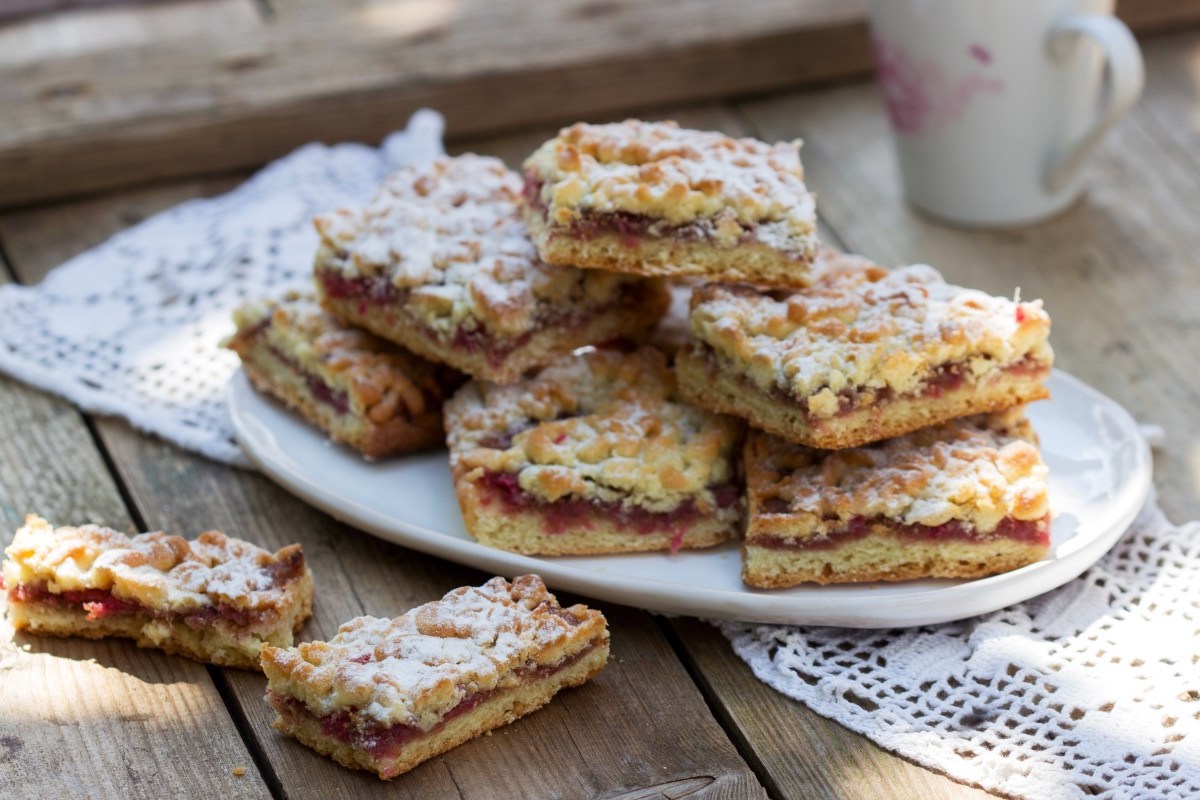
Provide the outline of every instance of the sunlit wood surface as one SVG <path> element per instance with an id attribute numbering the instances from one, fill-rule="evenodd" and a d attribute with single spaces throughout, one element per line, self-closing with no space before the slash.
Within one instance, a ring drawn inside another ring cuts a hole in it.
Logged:
<path id="1" fill-rule="evenodd" d="M 698 620 L 658 618 L 641 611 L 600 603 L 612 623 L 615 658 L 598 681 L 565 694 L 543 711 L 424 765 L 389 783 L 338 767 L 271 730 L 261 675 L 200 666 L 117 642 L 55 641 L 17 635 L 0 625 L 0 797 L 543 798 L 774 798 L 983 797 L 982 793 L 891 755 L 758 683 L 714 630 Z M 655 110 L 644 115 L 773 139 L 805 138 L 804 162 L 832 241 L 891 264 L 926 260 L 957 281 L 1000 293 L 1044 298 L 1053 317 L 1058 364 L 1124 403 L 1140 420 L 1165 426 L 1168 440 L 1156 457 L 1158 498 L 1171 518 L 1200 517 L 1200 228 L 1194 206 L 1200 187 L 1200 34 L 1183 33 L 1146 40 L 1149 80 L 1146 99 L 1109 139 L 1091 165 L 1090 191 L 1083 203 L 1045 225 L 996 234 L 947 229 L 915 214 L 902 201 L 884 119 L 872 84 L 854 84 L 730 103 Z M 317 573 L 319 590 L 307 637 L 328 637 L 341 621 L 358 614 L 393 615 L 485 575 L 375 540 L 305 506 L 260 476 L 225 468 L 135 432 L 121 421 L 82 414 L 56 399 L 0 378 L 0 529 L 10 531 L 33 510 L 62 524 L 97 519 L 127 530 L 161 528 L 190 535 L 213 526 L 272 547 L 299 540 Z M 171 182 L 0 213 L 0 279 L 36 283 L 56 264 L 166 206 L 233 187 L 244 172 Z M 459 142 L 454 149 L 495 153 L 513 163 L 553 131 L 548 127 L 490 139 Z M 321 3 L 278 0 L 300 13 Z"/>

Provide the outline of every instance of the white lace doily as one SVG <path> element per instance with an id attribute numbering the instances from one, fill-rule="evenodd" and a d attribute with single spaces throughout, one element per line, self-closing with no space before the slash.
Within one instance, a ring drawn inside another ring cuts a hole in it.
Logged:
<path id="1" fill-rule="evenodd" d="M 1200 553 L 1200 522 L 1172 527 L 1152 501 L 1116 547 L 1084 575 L 1057 590 L 1005 610 L 956 623 L 911 629 L 865 630 L 719 623 L 735 650 L 764 682 L 833 720 L 914 761 L 983 788 L 1018 797 L 1045 800 L 1085 798 L 1166 798 L 1182 800 L 1200 797 Z"/>
<path id="2" fill-rule="evenodd" d="M 387 173 L 404 163 L 426 161 L 441 153 L 442 117 L 431 110 L 415 113 L 406 130 L 389 136 L 379 150 L 358 144 L 308 145 L 269 165 L 236 190 L 219 197 L 191 201 L 154 216 L 58 267 L 39 286 L 0 286 L 0 369 L 26 382 L 64 396 L 87 411 L 120 415 L 137 427 L 218 460 L 249 467 L 236 442 L 223 402 L 224 389 L 237 364 L 237 357 L 217 345 L 232 330 L 231 311 L 244 299 L 273 294 L 286 288 L 311 285 L 312 261 L 318 239 L 310 221 L 316 213 L 369 200 Z"/>
<path id="3" fill-rule="evenodd" d="M 1172 528 L 1151 504 L 1116 548 L 1084 576 L 1045 596 L 978 619 L 918 629 L 877 631 L 721 624 L 737 652 L 766 683 L 891 750 L 967 782 L 1016 796 L 1049 800 L 1092 796 L 1189 798 L 1200 796 L 1200 629 L 1200 523 Z M 309 221 L 316 212 L 367 200 L 387 173 L 403 163 L 427 160 L 441 152 L 442 118 L 429 111 L 416 114 L 405 131 L 390 136 L 379 150 L 360 145 L 309 145 L 274 163 L 228 195 L 185 203 L 139 224 L 58 268 L 38 287 L 0 286 L 0 370 L 70 399 L 88 411 L 122 415 L 136 426 L 221 461 L 248 466 L 233 438 L 222 395 L 238 359 L 217 345 L 232 329 L 230 311 L 244 299 L 309 283 L 316 236 Z"/>

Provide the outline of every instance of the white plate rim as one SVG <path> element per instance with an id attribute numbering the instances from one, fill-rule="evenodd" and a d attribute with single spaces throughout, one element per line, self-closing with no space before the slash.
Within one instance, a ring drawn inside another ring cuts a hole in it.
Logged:
<path id="1" fill-rule="evenodd" d="M 745 587 L 739 592 L 713 588 L 700 599 L 679 590 L 684 584 L 582 569 L 563 562 L 504 551 L 386 516 L 371 508 L 345 501 L 305 474 L 292 470 L 261 442 L 254 428 L 256 421 L 245 400 L 257 397 L 240 368 L 234 375 L 226 389 L 227 408 L 238 440 L 247 457 L 268 477 L 290 493 L 339 520 L 379 538 L 458 563 L 509 577 L 529 573 L 539 573 L 552 588 L 579 593 L 599 600 L 640 607 L 656 612 L 760 623 L 823 625 L 863 628 L 908 627 L 955 621 L 994 611 L 1040 595 L 1073 580 L 1106 553 L 1126 531 L 1149 497 L 1152 480 L 1152 460 L 1149 448 L 1132 417 L 1120 404 L 1074 376 L 1056 369 L 1053 380 L 1065 382 L 1110 408 L 1126 433 L 1139 441 L 1137 469 L 1122 493 L 1120 508 L 1104 530 L 1087 537 L 1077 535 L 1057 549 L 1054 557 L 1007 573 L 913 591 L 890 603 L 887 616 L 846 612 L 846 604 L 859 598 L 842 594 L 824 601 L 811 597 L 800 598 Z M 863 585 L 864 597 L 869 598 L 871 585 Z M 941 610 L 925 608 L 934 599 Z M 278 413 L 290 413 L 277 406 Z"/>

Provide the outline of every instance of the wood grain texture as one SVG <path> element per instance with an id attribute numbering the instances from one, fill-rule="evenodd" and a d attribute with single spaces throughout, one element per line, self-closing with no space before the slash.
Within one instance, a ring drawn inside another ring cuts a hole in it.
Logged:
<path id="1" fill-rule="evenodd" d="M 421 798 L 555 797 L 568 798 L 617 797 L 762 798 L 763 789 L 707 707 L 706 702 L 650 616 L 642 612 L 602 604 L 613 631 L 614 658 L 604 672 L 589 685 L 567 692 L 537 714 L 432 761 L 386 785 L 370 775 L 343 769 L 269 728 L 273 714 L 263 701 L 263 678 L 239 670 L 220 672 L 257 750 L 271 766 L 268 781 L 287 798 L 365 797 L 390 796 Z M 299 541 L 318 579 L 314 618 L 301 635 L 305 638 L 329 638 L 341 622 L 364 613 L 391 617 L 460 585 L 481 583 L 487 576 L 393 546 L 352 530 L 305 506 L 260 476 L 219 466 L 138 434 L 114 419 L 97 419 L 98 432 L 133 501 L 149 525 L 191 534 L 212 526 L 272 548 Z M 0 237 L 24 281 L 36 280 L 57 262 L 106 238 L 130 220 L 213 187 L 194 182 L 0 218 Z"/>
<path id="2" fill-rule="evenodd" d="M 268 792 L 204 665 L 137 648 L 130 642 L 43 638 L 15 633 L 4 618 L 0 622 L 0 797 L 138 798 L 199 797 L 261 798 Z M 132 532 L 133 523 L 80 415 L 69 404 L 0 377 L 0 544 L 6 545 L 27 512 L 36 512 L 62 525 L 96 520 Z M 5 264 L 0 260 L 0 284 L 8 280 Z M 232 776 L 232 768 L 244 767 L 244 776 Z M 204 759 L 197 758 L 197 743 L 203 743 Z"/>
<path id="3" fill-rule="evenodd" d="M 548 121 L 562 122 L 616 110 L 770 89 L 866 72 L 869 68 L 861 0 L 768 0 L 750 5 L 711 0 L 642 3 L 619 0 L 564 0 L 550 4 L 519 0 L 384 0 L 367 4 L 282 3 L 263 25 L 183 40 L 83 52 L 0 68 L 0 105 L 7 109 L 0 140 L 0 206 L 138 182 L 257 165 L 310 140 L 378 140 L 420 106 L 434 106 L 446 113 L 452 137 Z"/>
<path id="4" fill-rule="evenodd" d="M 713 627 L 699 620 L 682 618 L 671 621 L 691 661 L 693 672 L 707 693 L 718 700 L 724 723 L 743 747 L 757 759 L 759 774 L 769 776 L 768 789 L 774 797 L 801 800 L 873 800 L 887 797 L 932 800 L 986 800 L 994 795 L 929 771 L 877 747 L 868 740 L 815 713 L 759 681 L 746 664 L 732 654 L 728 641 Z"/>

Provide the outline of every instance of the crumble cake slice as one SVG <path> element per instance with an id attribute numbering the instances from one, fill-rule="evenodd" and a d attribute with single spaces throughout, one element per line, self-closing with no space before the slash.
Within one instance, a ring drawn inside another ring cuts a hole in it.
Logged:
<path id="1" fill-rule="evenodd" d="M 212 530 L 191 541 L 157 532 L 132 536 L 97 525 L 56 528 L 40 517 L 30 515 L 5 551 L 3 574 L 9 619 L 14 628 L 34 634 L 94 638 L 116 636 L 134 639 L 140 647 L 150 647 L 219 665 L 259 670 L 259 652 L 264 645 L 289 646 L 311 612 L 314 584 L 300 545 L 290 545 L 274 553 Z"/>
<path id="2" fill-rule="evenodd" d="M 267 701 L 278 714 L 273 726 L 346 767 L 366 769 L 387 780 L 480 734 L 506 724 L 547 704 L 561 688 L 581 685 L 602 671 L 609 654 L 609 634 L 603 613 L 580 604 L 564 609 L 536 575 L 525 575 L 510 583 L 497 576 L 480 587 L 463 587 L 392 620 L 361 616 L 342 625 L 333 640 L 303 643 L 291 649 L 264 647 L 261 663 L 269 681 Z"/>
<path id="3" fill-rule="evenodd" d="M 1005 409 L 1049 396 L 1043 383 L 1052 370 L 1053 355 L 1048 339 L 1051 322 L 1040 301 L 1019 302 L 948 284 L 934 268 L 920 264 L 889 271 L 860 258 L 827 252 L 820 260 L 813 286 L 793 292 L 774 292 L 743 286 L 704 286 L 693 293 L 690 321 L 694 341 L 676 360 L 681 390 L 687 399 L 711 410 L 745 417 L 752 426 L 794 442 L 824 449 L 848 448 L 899 435 L 953 418 Z"/>
<path id="4" fill-rule="evenodd" d="M 429 166 L 404 168 L 390 177 L 368 207 L 317 216 L 315 223 L 321 239 L 314 270 L 320 302 L 339 317 L 428 359 L 446 364 L 481 379 L 499 383 L 514 383 L 524 373 L 578 347 L 624 338 L 638 338 L 655 325 L 669 301 L 661 281 L 545 264 L 530 241 L 520 211 L 521 178 L 494 158 L 467 155 L 438 159 Z"/>
<path id="5" fill-rule="evenodd" d="M 674 122 L 627 121 L 603 125 L 579 124 L 566 128 L 531 155 L 524 164 L 526 220 L 541 257 L 546 261 L 644 275 L 697 276 L 716 281 L 744 281 L 773 286 L 805 285 L 816 250 L 815 201 L 806 186 L 799 156 L 800 142 L 769 144 L 749 138 L 736 139 L 720 133 L 682 129 Z"/>
<path id="6" fill-rule="evenodd" d="M 711 547 L 733 535 L 742 521 L 740 491 L 735 472 L 736 449 L 742 436 L 739 422 L 680 402 L 664 354 L 645 346 L 630 353 L 598 349 L 566 357 L 519 384 L 507 386 L 469 382 L 447 403 L 445 411 L 453 477 L 468 531 L 483 544 L 525 554 L 574 555 Z"/>
<path id="7" fill-rule="evenodd" d="M 371 334 L 345 325 L 335 316 L 321 308 L 311 296 L 291 292 L 279 299 L 245 304 L 234 313 L 236 332 L 223 344 L 238 354 L 248 378 L 257 390 L 278 398 L 328 435 L 332 440 L 352 446 L 368 457 L 378 458 L 440 445 L 444 442 L 441 409 L 443 401 L 463 380 L 459 374 L 448 368 L 425 360 Z"/>
<path id="8" fill-rule="evenodd" d="M 827 583 L 905 580 L 924 577 L 967 578 L 1006 572 L 1040 560 L 1050 549 L 1050 523 L 1045 466 L 1036 445 L 1036 435 L 1020 408 L 1005 412 L 959 419 L 876 444 L 840 451 L 822 451 L 792 444 L 756 430 L 750 434 L 745 449 L 749 519 L 743 549 L 743 581 L 752 587 L 781 588 L 806 582 Z"/>

